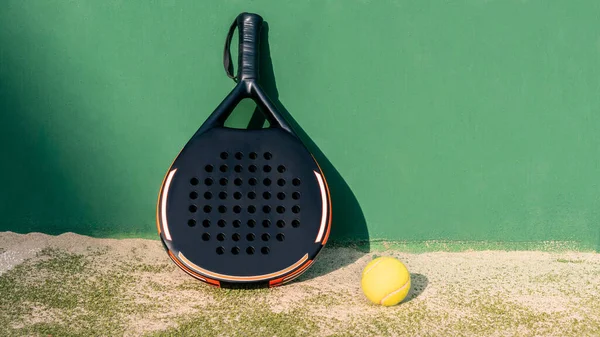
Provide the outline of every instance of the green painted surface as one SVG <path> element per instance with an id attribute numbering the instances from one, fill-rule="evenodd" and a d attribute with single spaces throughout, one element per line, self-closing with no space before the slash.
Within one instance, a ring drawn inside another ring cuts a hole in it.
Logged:
<path id="1" fill-rule="evenodd" d="M 582 247 L 600 249 L 600 4 L 596 1 L 319 1 L 3 1 L 0 5 L 0 143 L 3 163 L 0 167 L 0 230 L 58 232 L 70 231 L 101 236 L 155 236 L 154 207 L 159 184 L 173 157 L 232 86 L 221 65 L 222 46 L 229 24 L 240 11 L 257 11 L 269 22 L 269 46 L 280 100 L 329 162 L 325 169 L 334 185 L 334 239 L 448 240 L 530 242 L 549 240 L 575 242 Z"/>

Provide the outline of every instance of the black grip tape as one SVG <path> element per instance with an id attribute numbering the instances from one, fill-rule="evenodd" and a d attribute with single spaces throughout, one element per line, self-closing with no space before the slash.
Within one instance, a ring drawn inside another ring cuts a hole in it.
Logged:
<path id="1" fill-rule="evenodd" d="M 260 32 L 264 18 L 256 14 L 248 13 L 241 13 L 237 19 L 237 24 L 239 33 L 238 64 L 238 80 L 254 79 L 258 79 L 259 69 L 259 46 Z"/>

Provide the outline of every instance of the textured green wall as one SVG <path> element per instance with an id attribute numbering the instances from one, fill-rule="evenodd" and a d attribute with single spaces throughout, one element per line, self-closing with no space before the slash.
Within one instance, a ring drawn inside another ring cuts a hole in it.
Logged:
<path id="1" fill-rule="evenodd" d="M 69 231 L 102 236 L 132 236 L 155 237 L 154 210 L 158 186 L 173 157 L 233 85 L 222 70 L 221 52 L 229 24 L 240 11 L 256 11 L 269 23 L 269 43 L 279 99 L 331 164 L 326 169 L 334 181 L 334 238 L 418 240 L 573 241 L 585 248 L 600 248 L 600 2 L 595 0 L 569 1 L 394 1 L 390 0 L 240 1 L 49 1 L 3 0 L 0 4 L 0 187 L 0 230 L 58 232 Z"/>

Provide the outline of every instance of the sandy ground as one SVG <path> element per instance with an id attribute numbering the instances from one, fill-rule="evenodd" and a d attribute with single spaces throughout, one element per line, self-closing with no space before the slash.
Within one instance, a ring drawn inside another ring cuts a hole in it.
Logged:
<path id="1" fill-rule="evenodd" d="M 248 290 L 219 289 L 207 286 L 189 277 L 172 264 L 158 241 L 135 239 L 96 239 L 69 233 L 57 236 L 32 233 L 25 235 L 6 232 L 0 234 L 0 336 L 7 336 L 303 336 L 600 336 L 600 254 L 571 252 L 489 251 L 451 253 L 439 252 L 412 254 L 392 250 L 365 252 L 350 248 L 327 247 L 310 270 L 293 283 L 274 289 Z M 373 257 L 385 255 L 400 258 L 411 271 L 412 287 L 407 299 L 395 307 L 381 307 L 369 303 L 360 290 L 360 272 Z"/>

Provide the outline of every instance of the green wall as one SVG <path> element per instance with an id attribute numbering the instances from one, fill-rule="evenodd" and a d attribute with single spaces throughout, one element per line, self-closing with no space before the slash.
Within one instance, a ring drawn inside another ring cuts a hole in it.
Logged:
<path id="1" fill-rule="evenodd" d="M 56 232 L 72 231 L 99 236 L 130 236 L 155 237 L 154 207 L 160 182 L 173 157 L 234 84 L 224 74 L 220 55 L 229 24 L 240 11 L 258 11 L 269 24 L 269 45 L 278 98 L 327 160 L 326 172 L 334 182 L 334 239 L 454 240 L 515 242 L 556 240 L 575 242 L 578 247 L 600 249 L 600 2 L 595 0 L 567 1 L 410 1 L 376 0 L 252 1 L 123 1 L 3 0 L 0 4 L 0 189 L 0 230 Z"/>

